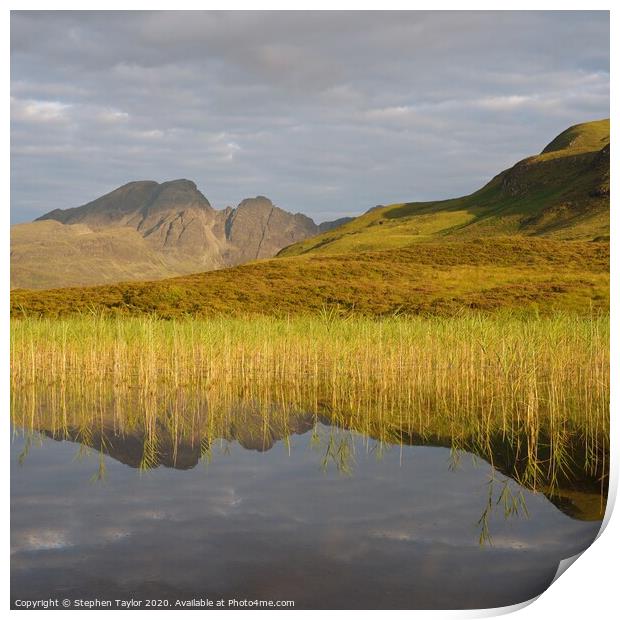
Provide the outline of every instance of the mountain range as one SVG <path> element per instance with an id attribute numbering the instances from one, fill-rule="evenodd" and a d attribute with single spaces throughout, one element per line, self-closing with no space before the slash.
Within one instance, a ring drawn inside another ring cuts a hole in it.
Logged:
<path id="1" fill-rule="evenodd" d="M 21 288 L 48 288 L 133 280 L 156 279 L 231 266 L 273 256 L 283 247 L 328 230 L 345 222 L 350 218 L 317 224 L 310 218 L 300 213 L 292 214 L 276 206 L 265 196 L 245 199 L 235 208 L 215 210 L 193 181 L 181 179 L 167 182 L 143 181 L 132 182 L 80 207 L 52 210 L 31 223 L 16 225 L 11 229 L 11 286 Z"/>
<path id="2" fill-rule="evenodd" d="M 89 310 L 127 314 L 153 313 L 163 317 L 219 314 L 284 314 L 333 310 L 378 316 L 400 313 L 453 313 L 465 307 L 491 311 L 504 308 L 536 311 L 574 310 L 580 312 L 609 311 L 610 136 L 609 119 L 576 125 L 559 134 L 539 153 L 498 174 L 479 191 L 464 197 L 434 202 L 411 202 L 376 207 L 336 227 L 323 231 L 307 218 L 279 212 L 265 199 L 246 200 L 235 210 L 213 211 L 189 181 L 143 187 L 139 190 L 149 196 L 175 195 L 179 183 L 194 199 L 199 225 L 184 215 L 170 215 L 169 201 L 151 200 L 109 200 L 105 197 L 75 210 L 50 212 L 42 221 L 12 228 L 13 282 L 29 281 L 31 286 L 50 286 L 53 271 L 55 286 L 67 276 L 58 270 L 55 256 L 64 255 L 59 264 L 69 265 L 73 275 L 82 263 L 80 255 L 88 255 L 87 267 L 99 277 L 116 278 L 116 285 L 48 291 L 21 290 L 12 292 L 12 313 L 56 316 Z M 183 262 L 183 252 L 200 253 L 202 272 L 161 280 L 160 269 L 194 269 L 196 258 Z M 117 283 L 123 264 L 150 281 Z M 31 231 L 47 225 L 54 234 L 53 244 L 41 239 L 42 228 L 34 238 Z M 35 263 L 39 280 L 23 267 Z M 22 229 L 32 236 L 28 244 L 22 241 Z M 278 250 L 275 258 L 253 261 Z M 124 247 L 128 255 L 114 264 Z M 103 244 L 101 261 L 95 253 Z M 271 228 L 276 221 L 287 225 Z M 235 266 L 205 271 L 228 264 Z M 100 240 L 88 246 L 89 238 Z"/>

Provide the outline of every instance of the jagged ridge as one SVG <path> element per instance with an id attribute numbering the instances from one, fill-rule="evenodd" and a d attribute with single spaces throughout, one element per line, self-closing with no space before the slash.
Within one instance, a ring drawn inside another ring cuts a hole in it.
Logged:
<path id="1" fill-rule="evenodd" d="M 235 208 L 215 210 L 193 181 L 179 179 L 163 183 L 152 181 L 131 182 L 93 201 L 79 207 L 54 210 L 40 217 L 32 224 L 18 225 L 12 229 L 11 287 L 32 288 L 45 288 L 106 283 L 127 280 L 153 279 L 211 270 L 272 256 L 284 247 L 337 225 L 329 222 L 318 225 L 310 218 L 300 213 L 292 214 L 276 206 L 265 196 L 245 199 Z"/>

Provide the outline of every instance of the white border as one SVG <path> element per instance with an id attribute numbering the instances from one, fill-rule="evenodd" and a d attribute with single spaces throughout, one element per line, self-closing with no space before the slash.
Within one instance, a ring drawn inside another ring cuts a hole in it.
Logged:
<path id="1" fill-rule="evenodd" d="M 606 618 L 617 612 L 616 550 L 620 550 L 620 528 L 617 517 L 608 509 L 603 534 L 564 575 L 537 599 L 519 605 L 491 610 L 445 611 L 383 611 L 381 615 L 422 618 L 475 618 L 497 616 L 520 609 L 519 617 L 525 619 L 546 618 Z M 478 1 L 465 6 L 454 1 L 412 2 L 386 0 L 382 2 L 319 0 L 292 4 L 282 1 L 246 2 L 233 0 L 208 3 L 188 0 L 166 1 L 91 1 L 87 8 L 105 10 L 124 9 L 143 10 L 188 9 L 302 10 L 306 9 L 389 10 L 423 9 L 428 10 L 610 10 L 611 2 L 538 1 L 506 2 L 502 3 Z M 9 98 L 6 92 L 2 102 L 4 144 L 2 174 L 4 255 L 0 272 L 5 292 L 10 290 L 9 264 L 10 232 L 9 215 L 10 193 L 10 113 Z M 10 559 L 9 536 L 9 457 L 6 449 L 2 480 L 6 507 L 2 514 L 5 535 L 2 562 L 2 602 L 5 609 L 9 606 L 9 575 Z M 6 400 L 5 414 L 8 419 L 9 367 L 9 299 L 7 294 L 2 306 L 3 320 L 1 392 Z M 57 10 L 61 9 L 84 10 L 85 4 L 75 1 L 53 3 L 40 1 L 8 1 L 8 10 Z M 10 12 L 5 9 L 2 15 L 0 39 L 3 43 L 4 59 L 2 66 L 3 80 L 6 90 L 10 92 Z M 612 439 L 611 480 L 608 507 L 615 504 L 618 481 L 618 429 L 612 417 Z M 612 412 L 616 411 L 618 371 L 618 331 L 612 319 Z M 613 284 L 618 271 L 618 254 L 612 242 L 612 317 L 616 317 L 618 287 Z M 614 42 L 620 35 L 616 13 L 611 11 L 611 61 L 614 68 L 619 47 Z M 619 217 L 615 212 L 612 186 L 612 237 L 616 239 Z M 359 618 L 378 612 L 340 611 L 338 616 Z M 611 85 L 611 109 L 615 110 L 616 99 L 613 79 Z M 614 123 L 612 123 L 612 143 L 618 144 Z M 98 616 L 105 617 L 114 612 L 98 611 Z M 299 611 L 298 614 L 315 615 L 317 611 Z M 71 618 L 79 618 L 80 611 L 71 611 Z M 225 611 L 227 618 L 241 611 Z M 615 158 L 615 147 L 611 153 L 613 170 Z M 276 612 L 278 617 L 296 612 Z M 9 429 L 7 418 L 4 429 Z M 139 615 L 149 612 L 137 611 Z M 45 612 L 30 612 L 37 615 Z"/>

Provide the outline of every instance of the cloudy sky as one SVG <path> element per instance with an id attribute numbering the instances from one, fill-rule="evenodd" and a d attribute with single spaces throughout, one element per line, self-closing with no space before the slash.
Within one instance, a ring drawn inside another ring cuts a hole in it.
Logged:
<path id="1" fill-rule="evenodd" d="M 500 170 L 537 151 L 570 124 L 609 116 L 609 21 L 607 12 L 425 12 L 389 13 L 183 12 L 123 13 L 13 12 L 11 20 L 11 222 L 30 220 L 51 209 L 78 206 L 132 180 L 191 178 L 216 208 L 238 204 L 243 198 L 263 194 L 287 210 L 305 212 L 318 221 L 359 213 L 377 204 L 452 197 L 473 191 Z"/>

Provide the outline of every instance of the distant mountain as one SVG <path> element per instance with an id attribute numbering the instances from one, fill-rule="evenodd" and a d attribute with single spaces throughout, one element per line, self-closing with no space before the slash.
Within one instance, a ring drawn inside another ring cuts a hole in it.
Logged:
<path id="1" fill-rule="evenodd" d="M 311 218 L 299 213 L 293 214 L 276 207 L 268 198 L 260 196 L 243 200 L 237 207 L 215 210 L 191 180 L 182 179 L 163 183 L 152 181 L 131 182 L 83 206 L 67 209 L 57 209 L 42 216 L 32 223 L 13 226 L 11 237 L 11 286 L 22 288 L 46 288 L 109 283 L 125 280 L 155 279 L 215 269 L 273 256 L 283 247 L 333 228 L 347 219 L 317 225 Z"/>
<path id="2" fill-rule="evenodd" d="M 526 158 L 507 170 L 500 173 L 481 189 L 465 197 L 432 202 L 409 202 L 375 207 L 337 229 L 297 243 L 282 250 L 278 256 L 292 256 L 306 254 L 337 254 L 411 247 L 423 242 L 453 241 L 509 235 L 542 236 L 566 240 L 604 240 L 609 238 L 610 127 L 609 118 L 573 126 L 561 133 L 538 155 Z"/>
<path id="3" fill-rule="evenodd" d="M 321 232 L 326 232 L 343 225 L 354 219 L 353 217 L 344 217 L 331 221 L 327 221 L 319 224 L 318 228 L 318 232 L 323 233 Z"/>

